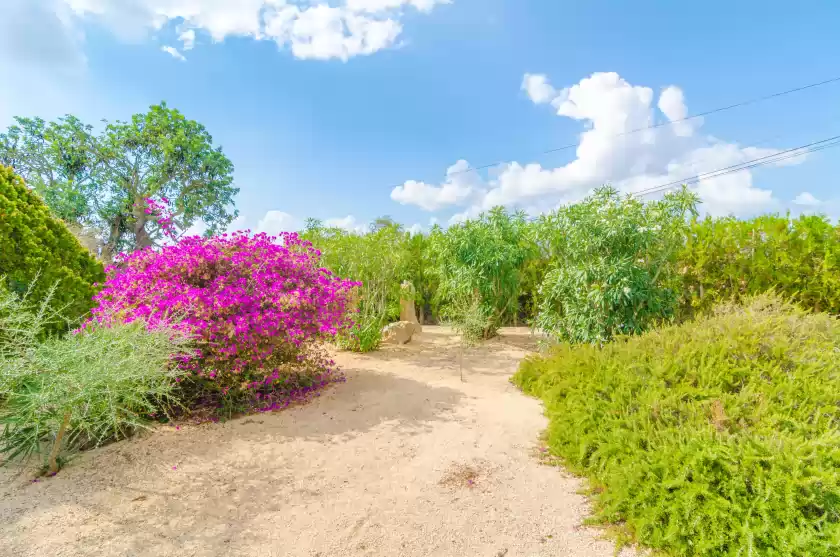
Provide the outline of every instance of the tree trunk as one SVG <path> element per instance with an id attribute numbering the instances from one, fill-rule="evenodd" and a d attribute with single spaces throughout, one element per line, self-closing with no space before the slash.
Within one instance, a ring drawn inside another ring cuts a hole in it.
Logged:
<path id="1" fill-rule="evenodd" d="M 152 245 L 152 240 L 146 228 L 148 220 L 147 216 L 145 212 L 146 206 L 146 202 L 144 198 L 140 198 L 135 201 L 134 209 L 135 225 L 134 223 L 135 246 L 135 250 L 140 250 Z"/>
<path id="2" fill-rule="evenodd" d="M 111 263 L 117 252 L 117 247 L 119 243 L 120 233 L 122 226 L 123 218 L 123 214 L 117 214 L 114 218 L 110 225 L 110 229 L 108 239 L 103 248 L 101 257 L 106 263 Z"/>
<path id="3" fill-rule="evenodd" d="M 57 473 L 59 469 L 57 459 L 60 452 L 62 442 L 71 418 L 71 412 L 67 412 L 64 417 L 56 436 L 56 438 L 48 459 L 49 473 L 53 475 Z"/>

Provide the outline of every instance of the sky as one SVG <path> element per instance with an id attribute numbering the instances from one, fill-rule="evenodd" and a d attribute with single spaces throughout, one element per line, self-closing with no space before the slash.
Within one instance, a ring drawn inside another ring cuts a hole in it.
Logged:
<path id="1" fill-rule="evenodd" d="M 307 217 L 360 231 L 374 218 L 387 215 L 415 230 L 458 222 L 499 204 L 535 215 L 584 197 L 605 182 L 627 192 L 640 191 L 840 135 L 840 81 L 689 120 L 685 117 L 840 76 L 840 2 L 714 1 L 700 2 L 561 0 L 1 0 L 0 9 L 0 129 L 5 129 L 16 115 L 54 119 L 69 112 L 94 125 L 104 119 L 121 121 L 162 101 L 204 125 L 234 164 L 240 216 L 232 227 L 272 232 L 299 228 Z M 707 214 L 747 217 L 766 212 L 818 212 L 840 217 L 840 147 L 789 159 L 777 164 L 700 181 L 696 186 Z"/>

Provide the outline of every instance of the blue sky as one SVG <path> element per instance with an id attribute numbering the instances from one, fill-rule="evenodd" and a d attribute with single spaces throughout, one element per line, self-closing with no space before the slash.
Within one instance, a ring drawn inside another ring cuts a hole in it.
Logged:
<path id="1" fill-rule="evenodd" d="M 827 2 L 784 3 L 773 1 L 646 2 L 529 0 L 299 0 L 6 0 L 0 8 L 0 71 L 16 78 L 0 87 L 0 128 L 10 124 L 12 115 L 55 117 L 70 112 L 93 124 L 103 118 L 124 119 L 162 100 L 205 125 L 237 167 L 239 226 L 272 231 L 296 226 L 310 216 L 354 227 L 387 213 L 408 226 L 457 221 L 499 203 L 536 213 L 579 198 L 605 180 L 631 192 L 840 134 L 840 83 L 629 136 L 616 134 L 840 75 L 839 4 Z M 840 215 L 840 148 L 791 160 L 786 164 L 701 182 L 699 189 L 708 212 L 746 216 L 766 211 L 821 211 Z M 491 171 L 446 173 L 449 167 L 456 170 L 499 161 Z M 582 147 L 546 155 L 542 151 L 580 141 Z"/>

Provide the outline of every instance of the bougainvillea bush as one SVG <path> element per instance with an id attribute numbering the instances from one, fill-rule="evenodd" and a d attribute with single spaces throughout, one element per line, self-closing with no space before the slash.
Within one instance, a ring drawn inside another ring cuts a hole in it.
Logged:
<path id="1" fill-rule="evenodd" d="M 109 268 L 104 288 L 96 297 L 99 305 L 93 311 L 93 320 L 104 322 L 116 319 L 128 322 L 141 318 L 152 324 L 172 321 L 192 336 L 196 348 L 191 356 L 182 358 L 180 365 L 186 372 L 184 389 L 197 399 L 193 403 L 220 401 L 255 401 L 259 408 L 271 407 L 331 382 L 337 378 L 333 363 L 319 345 L 350 325 L 351 299 L 357 283 L 339 278 L 318 265 L 320 252 L 291 232 L 276 237 L 263 234 L 235 233 L 212 238 L 188 237 L 158 250 L 146 249 L 119 257 L 115 265 Z"/>

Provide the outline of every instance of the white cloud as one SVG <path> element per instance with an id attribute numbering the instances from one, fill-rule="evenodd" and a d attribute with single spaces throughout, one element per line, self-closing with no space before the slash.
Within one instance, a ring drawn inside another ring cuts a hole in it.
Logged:
<path id="1" fill-rule="evenodd" d="M 345 60 L 358 55 L 368 55 L 393 45 L 402 30 L 401 24 L 395 19 L 388 18 L 380 19 L 353 12 L 343 8 L 321 4 L 302 9 L 296 6 L 284 6 L 265 16 L 265 34 L 281 45 L 290 45 L 293 54 L 299 59 L 320 59 L 325 60 L 333 58 Z"/>
<path id="2" fill-rule="evenodd" d="M 792 202 L 797 205 L 809 207 L 815 207 L 821 205 L 823 202 L 815 197 L 815 196 L 808 192 L 801 192 Z"/>
<path id="3" fill-rule="evenodd" d="M 177 23 L 184 50 L 194 48 L 198 32 L 209 34 L 213 41 L 220 42 L 229 37 L 249 37 L 256 40 L 273 40 L 281 47 L 290 49 L 295 57 L 303 59 L 348 59 L 355 56 L 368 55 L 395 45 L 402 31 L 401 21 L 409 7 L 428 14 L 437 4 L 448 4 L 450 0 L 349 0 L 328 3 L 317 0 L 179 0 L 51 0 L 74 16 L 66 22 L 68 27 L 79 30 L 83 21 L 94 21 L 106 27 L 124 41 L 142 41 L 152 35 L 165 32 L 168 26 Z"/>
<path id="4" fill-rule="evenodd" d="M 403 6 L 411 6 L 422 12 L 429 12 L 434 8 L 436 4 L 446 4 L 451 3 L 451 0 L 347 0 L 346 4 L 348 9 L 360 12 L 377 13 L 402 7 Z"/>
<path id="5" fill-rule="evenodd" d="M 638 191 L 672 182 L 687 180 L 695 176 L 779 152 L 775 149 L 748 147 L 697 134 L 703 120 L 697 119 L 646 129 L 662 121 L 662 115 L 671 122 L 685 118 L 688 112 L 682 91 L 673 85 L 664 89 L 657 102 L 652 88 L 632 85 L 615 73 L 596 73 L 565 89 L 556 90 L 545 76 L 526 74 L 521 86 L 536 104 L 550 104 L 560 116 L 580 121 L 584 127 L 573 159 L 565 165 L 547 169 L 538 163 L 511 162 L 500 166 L 492 179 L 483 182 L 477 177 L 470 185 L 473 195 L 446 196 L 442 193 L 448 182 L 440 186 L 415 186 L 410 196 L 406 187 L 392 191 L 392 198 L 402 203 L 411 203 L 427 210 L 437 210 L 446 206 L 467 206 L 465 210 L 453 216 L 450 222 L 457 222 L 497 205 L 545 210 L 580 199 L 598 185 L 609 183 L 624 191 Z M 779 203 L 770 190 L 755 186 L 751 170 L 702 179 L 694 186 L 703 199 L 702 209 L 712 214 L 730 214 L 746 215 L 777 208 Z M 801 163 L 804 157 L 797 157 L 776 165 Z"/>
<path id="6" fill-rule="evenodd" d="M 263 232 L 272 235 L 277 235 L 283 232 L 291 232 L 301 229 L 301 222 L 297 218 L 290 214 L 279 210 L 272 210 L 267 212 L 264 216 L 258 223 L 255 232 Z"/>
<path id="7" fill-rule="evenodd" d="M 196 37 L 196 32 L 192 29 L 187 29 L 179 34 L 178 40 L 182 42 L 183 46 L 183 50 L 187 51 L 193 49 L 195 45 Z"/>
<path id="8" fill-rule="evenodd" d="M 368 231 L 368 226 L 358 222 L 354 216 L 350 215 L 342 218 L 336 218 L 328 219 L 324 221 L 325 226 L 330 227 L 343 229 L 349 232 L 353 232 L 361 234 Z"/>
<path id="9" fill-rule="evenodd" d="M 464 202 L 477 192 L 481 181 L 480 177 L 473 171 L 469 170 L 470 166 L 466 160 L 460 160 L 447 169 L 447 179 L 442 185 L 437 186 L 410 180 L 392 190 L 390 198 L 404 205 L 416 205 L 428 211 L 433 211 L 446 206 L 460 204 Z"/>
<path id="10" fill-rule="evenodd" d="M 550 84 L 546 76 L 542 74 L 530 74 L 526 73 L 522 81 L 521 89 L 525 91 L 533 102 L 537 104 L 547 103 L 553 100 L 557 97 L 558 93 Z"/>
<path id="11" fill-rule="evenodd" d="M 81 50 L 83 36 L 68 24 L 73 15 L 60 0 L 35 1 L 31 0 L 2 0 L 0 11 L 0 67 L 22 71 L 40 70 L 44 73 L 74 75 L 81 73 L 86 65 L 86 59 Z"/>
<path id="12" fill-rule="evenodd" d="M 171 46 L 162 46 L 161 49 L 164 52 L 169 54 L 178 60 L 182 61 L 186 61 L 186 59 L 182 53 L 175 48 Z"/>
<path id="13" fill-rule="evenodd" d="M 673 129 L 675 134 L 681 137 L 686 137 L 691 136 L 694 132 L 694 126 L 701 122 L 700 118 L 689 120 L 685 120 L 688 116 L 688 112 L 684 100 L 684 96 L 682 90 L 674 86 L 669 86 L 662 91 L 659 99 L 658 106 L 661 112 L 666 115 L 669 121 L 674 123 L 670 127 Z"/>

